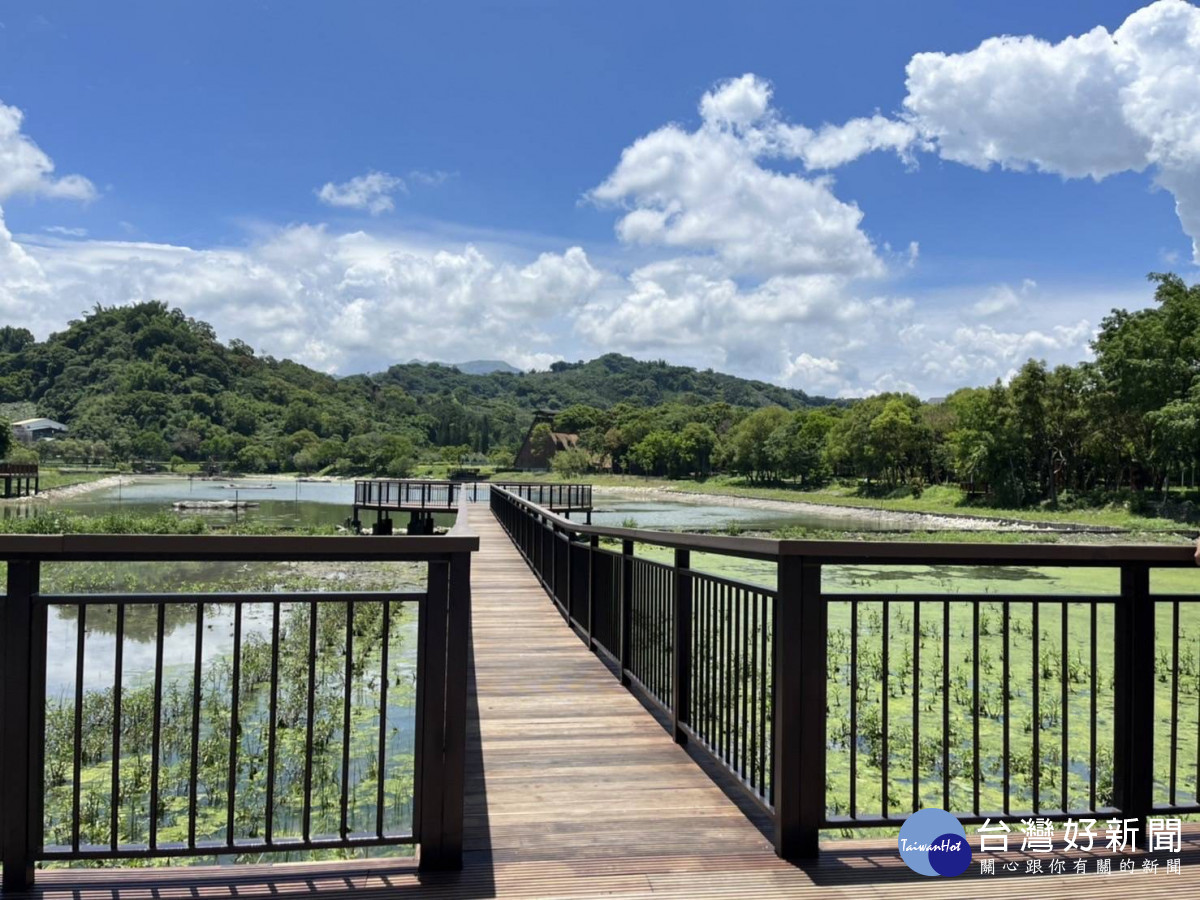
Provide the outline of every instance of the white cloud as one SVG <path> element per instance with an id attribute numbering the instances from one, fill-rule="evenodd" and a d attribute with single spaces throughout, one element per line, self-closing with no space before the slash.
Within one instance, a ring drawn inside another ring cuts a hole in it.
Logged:
<path id="1" fill-rule="evenodd" d="M 787 363 L 782 373 L 783 380 L 811 394 L 839 393 L 846 389 L 849 374 L 847 365 L 840 360 L 824 357 L 819 357 L 803 352 Z"/>
<path id="2" fill-rule="evenodd" d="M 50 157 L 22 132 L 23 113 L 20 109 L 0 103 L 0 202 L 16 194 L 24 194 L 87 201 L 95 198 L 96 190 L 89 180 L 79 175 L 54 177 L 54 164 Z"/>
<path id="3" fill-rule="evenodd" d="M 357 176 L 339 184 L 328 182 L 316 191 L 319 200 L 329 206 L 367 210 L 373 215 L 393 210 L 395 206 L 392 194 L 398 193 L 407 193 L 407 187 L 403 179 L 383 172 L 371 171 L 364 175 Z"/>
<path id="4" fill-rule="evenodd" d="M 408 181 L 431 187 L 436 187 L 455 177 L 457 173 L 438 170 L 429 171 L 421 170 L 413 170 L 408 173 L 407 177 Z"/>
<path id="5" fill-rule="evenodd" d="M 59 235 L 66 237 L 87 237 L 87 229 L 79 227 L 56 226 L 46 226 L 42 229 L 48 233 Z"/>
<path id="6" fill-rule="evenodd" d="M 811 168 L 833 168 L 872 150 L 889 149 L 906 156 L 917 150 L 931 150 L 944 159 L 982 169 L 993 167 L 1099 180 L 1120 172 L 1153 170 L 1156 182 L 1173 194 L 1183 230 L 1193 240 L 1193 259 L 1200 264 L 1200 9 L 1183 0 L 1159 0 L 1131 14 L 1113 33 L 1102 27 L 1052 43 L 1032 36 L 991 38 L 963 53 L 924 52 L 914 55 L 908 64 L 903 112 L 891 119 L 878 115 L 812 131 L 799 126 L 779 132 L 778 140 Z"/>
<path id="7" fill-rule="evenodd" d="M 623 151 L 616 169 L 588 196 L 603 204 L 622 204 L 628 210 L 617 223 L 617 233 L 622 242 L 711 254 L 731 273 L 757 278 L 787 275 L 837 274 L 856 277 L 880 276 L 885 269 L 869 237 L 861 230 L 862 212 L 856 205 L 836 198 L 829 177 L 809 178 L 767 167 L 766 160 L 785 154 L 779 117 L 770 106 L 771 86 L 751 74 L 720 84 L 701 99 L 702 125 L 693 131 L 669 124 L 639 139 Z"/>
<path id="8" fill-rule="evenodd" d="M 700 111 L 705 122 L 717 126 L 727 126 L 740 129 L 757 123 L 767 115 L 770 105 L 772 90 L 768 83 L 750 72 L 737 78 L 728 80 L 703 95 L 700 104 Z"/>
<path id="9" fill-rule="evenodd" d="M 0 232 L 0 307 L 44 334 L 95 303 L 108 305 L 160 298 L 214 324 L 222 336 L 240 338 L 275 355 L 286 356 L 327 371 L 357 371 L 415 357 L 458 358 L 471 345 L 521 365 L 545 364 L 559 344 L 551 336 L 559 316 L 586 301 L 602 278 L 578 246 L 522 263 L 488 257 L 473 246 L 432 251 L 401 239 L 356 232 L 338 234 L 321 225 L 297 225 L 279 231 L 246 247 L 205 249 L 142 242 L 50 240 L 22 245 Z"/>
<path id="10" fill-rule="evenodd" d="M 851 161 L 868 152 L 890 149 L 906 159 L 910 159 L 910 150 L 920 137 L 917 128 L 908 122 L 891 119 L 877 114 L 869 118 L 855 118 L 841 125 L 825 125 L 815 133 L 795 134 L 791 143 L 809 169 L 837 167 Z"/>
<path id="11" fill-rule="evenodd" d="M 1018 289 L 1006 284 L 997 285 L 987 290 L 983 296 L 971 306 L 971 310 L 979 317 L 989 317 L 1012 313 L 1021 308 L 1024 298 L 1030 295 L 1037 287 L 1036 282 L 1031 279 L 1025 279 Z"/>

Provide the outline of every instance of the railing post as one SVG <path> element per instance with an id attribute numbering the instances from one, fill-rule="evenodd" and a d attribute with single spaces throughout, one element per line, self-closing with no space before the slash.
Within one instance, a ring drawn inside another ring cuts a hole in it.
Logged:
<path id="1" fill-rule="evenodd" d="M 1127 564 L 1121 567 L 1121 592 L 1116 608 L 1114 633 L 1116 638 L 1114 689 L 1114 784 L 1116 804 L 1124 817 L 1138 819 L 1138 838 L 1145 834 L 1145 821 L 1153 807 L 1154 695 L 1155 669 L 1155 612 L 1149 589 L 1149 569 L 1147 565 Z"/>
<path id="2" fill-rule="evenodd" d="M 557 526 L 553 523 L 549 523 L 548 528 L 550 551 L 549 583 L 551 598 L 562 608 L 561 598 L 558 597 L 558 535 Z M 569 619 L 569 612 L 564 611 L 564 617 Z"/>
<path id="3" fill-rule="evenodd" d="M 443 868 L 461 869 L 463 852 L 467 699 L 470 662 L 469 656 L 471 621 L 471 553 L 455 553 L 450 555 L 448 601 L 448 619 L 445 749 L 444 763 L 446 783 L 443 799 L 443 836 L 440 859 Z"/>
<path id="4" fill-rule="evenodd" d="M 563 590 L 563 605 L 566 612 L 566 619 L 569 626 L 571 623 L 576 600 L 575 595 L 574 558 L 573 547 L 575 536 L 572 532 L 566 530 L 563 534 L 566 539 L 564 559 L 565 563 L 565 571 L 561 580 L 566 583 Z"/>
<path id="5" fill-rule="evenodd" d="M 418 634 L 417 733 L 415 828 L 420 847 L 419 869 L 430 871 L 462 868 L 462 823 L 463 757 L 465 753 L 465 723 L 454 718 L 465 719 L 466 635 L 453 633 L 467 627 L 462 618 L 464 604 L 469 617 L 469 584 L 462 583 L 462 569 L 469 566 L 452 553 L 450 561 L 430 561 L 426 596 L 419 606 Z"/>
<path id="6" fill-rule="evenodd" d="M 620 631 L 620 683 L 627 688 L 630 684 L 628 672 L 631 667 L 633 567 L 634 542 L 630 540 L 622 540 L 620 607 L 619 623 Z"/>
<path id="7" fill-rule="evenodd" d="M 690 695 L 692 611 L 692 579 L 690 569 L 690 550 L 677 548 L 674 553 L 673 652 L 672 703 L 673 736 L 676 743 L 687 744 L 687 736 L 682 726 L 690 723 Z"/>
<path id="8" fill-rule="evenodd" d="M 820 566 L 797 556 L 780 556 L 778 564 L 778 584 L 774 609 L 774 720 L 775 754 L 774 762 L 775 850 L 780 857 L 791 859 L 817 857 L 820 825 L 824 818 L 825 804 L 826 681 L 827 612 L 820 590 Z"/>
<path id="9" fill-rule="evenodd" d="M 596 558 L 599 546 L 599 538 L 596 534 L 589 537 L 587 591 L 587 640 L 589 649 L 594 651 L 596 647 L 594 639 L 596 616 L 596 579 L 597 575 Z"/>
<path id="10" fill-rule="evenodd" d="M 43 658 L 40 675 L 36 672 L 37 662 L 44 654 L 37 651 L 38 642 L 44 650 L 46 634 L 37 635 L 32 599 L 39 589 L 40 564 L 30 560 L 9 560 L 7 574 L 7 593 L 3 603 L 3 631 L 1 637 L 4 660 L 4 724 L 1 736 L 3 771 L 0 775 L 0 826 L 3 830 L 0 840 L 3 846 L 3 889 L 7 892 L 26 890 L 33 886 L 35 857 L 40 848 L 42 836 L 42 768 L 40 761 L 42 711 L 36 707 L 44 704 L 44 689 L 36 690 L 44 682 L 45 666 Z"/>

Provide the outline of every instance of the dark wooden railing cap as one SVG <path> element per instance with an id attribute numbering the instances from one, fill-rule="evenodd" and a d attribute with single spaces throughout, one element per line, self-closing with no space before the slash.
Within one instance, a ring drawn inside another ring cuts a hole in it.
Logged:
<path id="1" fill-rule="evenodd" d="M 109 534 L 17 535 L 0 536 L 0 559 L 36 558 L 51 561 L 216 561 L 220 560 L 267 561 L 301 560 L 306 561 L 379 561 L 422 560 L 478 550 L 480 539 L 465 529 L 445 536 L 287 536 L 227 535 L 113 535 Z"/>

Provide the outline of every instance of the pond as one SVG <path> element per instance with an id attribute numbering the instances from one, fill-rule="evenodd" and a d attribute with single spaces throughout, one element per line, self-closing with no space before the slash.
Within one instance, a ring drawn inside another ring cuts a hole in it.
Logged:
<path id="1" fill-rule="evenodd" d="M 791 526 L 837 530 L 871 531 L 894 530 L 894 525 L 882 523 L 868 511 L 851 519 L 835 513 L 826 514 L 815 511 L 794 512 L 702 501 L 696 502 L 597 492 L 594 499 L 593 524 L 620 526 L 632 519 L 638 528 L 664 530 L 727 531 L 732 526 L 744 531 L 770 531 Z"/>
<path id="2" fill-rule="evenodd" d="M 119 513 L 136 516 L 145 516 L 168 512 L 182 516 L 200 516 L 213 524 L 227 524 L 248 520 L 281 527 L 314 526 L 340 524 L 349 517 L 353 498 L 353 483 L 307 482 L 295 480 L 268 481 L 247 479 L 219 481 L 169 477 L 134 477 L 122 480 L 121 484 L 49 502 L 51 508 L 71 511 L 85 515 L 101 515 Z M 228 509 L 173 511 L 172 504 L 178 501 L 235 501 L 256 502 L 256 507 L 234 511 Z M 4 507 L 5 516 L 19 514 L 20 507 Z"/>
<path id="3" fill-rule="evenodd" d="M 0 508 L 2 516 L 27 516 L 46 505 L 87 515 L 123 514 L 141 516 L 170 512 L 182 516 L 200 516 L 212 524 L 232 524 L 237 521 L 250 521 L 282 527 L 341 525 L 350 515 L 353 499 L 352 482 L 308 482 L 289 479 L 273 481 L 246 479 L 220 481 L 154 476 L 132 477 L 115 486 L 41 504 L 6 505 Z M 893 528 L 867 513 L 850 520 L 841 515 L 810 511 L 794 512 L 720 503 L 707 500 L 697 502 L 596 491 L 593 523 L 618 526 L 631 519 L 640 527 L 649 529 L 723 531 L 733 525 L 742 530 L 766 531 L 789 526 L 845 530 L 872 531 Z M 251 501 L 258 506 L 235 511 L 226 509 L 174 511 L 171 505 L 178 501 L 228 501 Z M 435 516 L 438 525 L 452 524 L 451 516 Z M 363 516 L 364 523 L 372 521 L 370 512 Z"/>

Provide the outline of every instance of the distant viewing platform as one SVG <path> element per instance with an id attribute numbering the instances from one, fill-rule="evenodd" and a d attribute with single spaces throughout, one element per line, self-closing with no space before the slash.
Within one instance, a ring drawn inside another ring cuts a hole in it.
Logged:
<path id="1" fill-rule="evenodd" d="M 461 502 L 487 501 L 489 486 L 499 487 L 552 512 L 569 516 L 571 512 L 583 512 L 590 525 L 593 506 L 591 485 L 570 483 L 476 482 L 439 481 L 412 479 L 375 479 L 356 481 L 353 511 L 351 522 L 356 531 L 361 529 L 359 510 L 374 510 L 377 515 L 373 531 L 377 534 L 392 534 L 393 527 L 388 512 L 406 512 L 411 515 L 407 534 L 433 534 L 433 513 L 454 513 Z"/>

